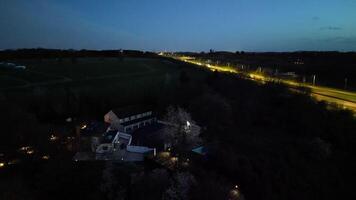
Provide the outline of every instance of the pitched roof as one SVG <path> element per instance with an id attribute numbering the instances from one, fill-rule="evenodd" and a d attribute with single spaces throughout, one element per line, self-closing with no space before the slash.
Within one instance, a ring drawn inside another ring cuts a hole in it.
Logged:
<path id="1" fill-rule="evenodd" d="M 132 133 L 131 132 L 132 138 L 132 144 L 135 145 L 141 145 L 151 147 L 158 147 L 161 143 L 162 145 L 161 136 L 160 137 L 161 133 L 166 126 L 163 124 L 157 123 L 155 123 L 150 125 L 142 127 L 136 130 Z"/>
<path id="2" fill-rule="evenodd" d="M 118 118 L 125 118 L 133 115 L 140 114 L 145 112 L 152 111 L 152 106 L 142 105 L 130 105 L 132 106 L 128 106 L 116 109 L 112 109 L 112 110 Z"/>
<path id="3" fill-rule="evenodd" d="M 121 123 L 121 125 L 126 126 L 140 122 L 146 120 L 147 120 L 155 117 L 152 115 L 149 116 L 147 116 L 139 118 L 125 122 Z"/>

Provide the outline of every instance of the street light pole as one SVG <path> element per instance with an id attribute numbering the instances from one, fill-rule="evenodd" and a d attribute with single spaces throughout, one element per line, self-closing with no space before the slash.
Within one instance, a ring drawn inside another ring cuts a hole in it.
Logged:
<path id="1" fill-rule="evenodd" d="M 347 83 L 348 79 L 346 77 L 345 79 L 344 82 L 345 80 L 344 85 L 344 89 L 347 89 Z"/>
<path id="2" fill-rule="evenodd" d="M 313 75 L 313 85 L 315 85 L 316 79 L 316 75 Z"/>

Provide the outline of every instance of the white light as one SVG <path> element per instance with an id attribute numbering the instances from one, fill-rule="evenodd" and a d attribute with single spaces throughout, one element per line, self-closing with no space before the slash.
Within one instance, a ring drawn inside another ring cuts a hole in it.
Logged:
<path id="1" fill-rule="evenodd" d="M 49 141 L 54 141 L 58 139 L 58 137 L 56 137 L 56 136 L 52 134 L 49 139 L 51 140 Z"/>
<path id="2" fill-rule="evenodd" d="M 45 155 L 43 156 L 42 157 L 43 160 L 48 160 L 50 158 L 49 155 Z"/>

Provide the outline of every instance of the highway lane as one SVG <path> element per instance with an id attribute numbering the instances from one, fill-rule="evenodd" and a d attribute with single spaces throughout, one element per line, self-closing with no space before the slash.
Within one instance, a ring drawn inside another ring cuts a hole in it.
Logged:
<path id="1" fill-rule="evenodd" d="M 301 87 L 309 88 L 311 93 L 310 94 L 313 98 L 319 101 L 324 101 L 329 104 L 334 104 L 338 105 L 341 109 L 348 109 L 352 111 L 356 114 L 356 92 L 354 92 L 333 88 L 321 86 L 317 86 L 309 84 L 288 80 L 271 77 L 262 74 L 247 72 L 241 72 L 234 68 L 227 66 L 219 65 L 207 64 L 197 61 L 192 57 L 171 57 L 176 59 L 193 64 L 203 67 L 206 67 L 213 71 L 224 72 L 228 72 L 233 73 L 242 74 L 249 78 L 249 79 L 263 83 L 268 82 L 280 82 L 292 88 Z"/>

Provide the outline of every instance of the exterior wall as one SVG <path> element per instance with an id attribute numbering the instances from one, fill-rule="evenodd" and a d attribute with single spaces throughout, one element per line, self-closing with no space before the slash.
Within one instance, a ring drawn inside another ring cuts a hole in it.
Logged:
<path id="1" fill-rule="evenodd" d="M 153 151 L 155 151 L 155 149 L 154 148 L 150 148 L 142 146 L 127 146 L 127 150 L 128 152 L 141 153 L 145 153 Z"/>
<path id="2" fill-rule="evenodd" d="M 120 126 L 120 122 L 118 117 L 116 116 L 114 112 L 110 111 L 108 113 L 104 115 L 104 120 L 107 124 L 108 123 L 114 128 L 118 129 Z"/>
<path id="3" fill-rule="evenodd" d="M 124 133 L 118 132 L 117 136 L 119 140 L 120 137 L 128 140 L 128 144 L 126 145 L 130 145 L 132 140 L 132 136 L 128 134 Z"/>
<path id="4" fill-rule="evenodd" d="M 92 137 L 91 140 L 91 148 L 92 152 L 96 152 L 97 147 L 100 145 L 100 142 L 98 137 Z"/>
<path id="5" fill-rule="evenodd" d="M 124 126 L 124 132 L 132 132 L 132 131 L 137 129 L 141 127 L 143 127 L 149 124 L 152 124 L 155 120 L 155 118 L 150 118 L 152 119 L 149 119 L 142 121 L 132 124 L 128 125 L 129 126 Z"/>
<path id="6" fill-rule="evenodd" d="M 100 144 L 96 149 L 96 153 L 109 153 L 113 151 L 113 145 L 110 143 L 103 143 L 105 144 Z"/>
<path id="7" fill-rule="evenodd" d="M 151 116 L 152 115 L 152 111 L 150 111 L 142 113 L 129 116 L 125 118 L 118 118 L 119 123 L 127 122 L 133 120 L 142 118 L 147 116 Z"/>

